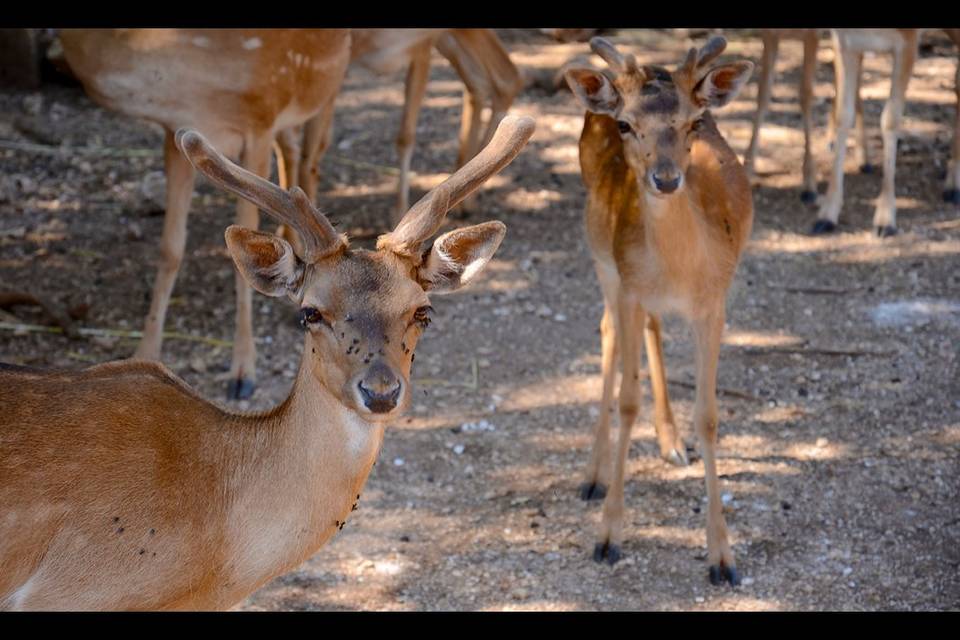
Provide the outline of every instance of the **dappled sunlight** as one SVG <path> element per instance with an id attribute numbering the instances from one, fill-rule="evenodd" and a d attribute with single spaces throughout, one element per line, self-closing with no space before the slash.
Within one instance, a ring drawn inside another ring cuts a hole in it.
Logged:
<path id="1" fill-rule="evenodd" d="M 783 334 L 781 329 L 778 333 L 766 333 L 754 331 L 747 331 L 730 328 L 726 328 L 724 332 L 722 343 L 726 345 L 748 347 L 766 347 L 799 346 L 806 342 L 805 339 L 795 336 Z"/>
<path id="2" fill-rule="evenodd" d="M 788 424 L 808 414 L 803 408 L 796 405 L 785 405 L 765 409 L 753 415 L 752 420 L 763 423 Z"/>
<path id="3" fill-rule="evenodd" d="M 767 231 L 754 234 L 747 246 L 747 252 L 777 254 L 787 253 L 800 254 L 818 252 L 833 253 L 831 262 L 844 263 L 876 262 L 895 258 L 908 258 L 918 256 L 945 256 L 956 255 L 960 250 L 960 240 L 949 239 L 937 241 L 918 240 L 910 243 L 909 235 L 892 241 L 878 239 L 870 228 L 840 234 L 824 236 L 810 236 L 799 233 L 776 231 Z M 908 207 L 907 198 L 898 198 L 898 206 Z"/>
<path id="4" fill-rule="evenodd" d="M 832 442 L 829 441 L 825 438 L 818 438 L 814 443 L 799 443 L 786 446 L 783 450 L 784 455 L 803 461 L 815 460 L 820 461 L 848 457 L 851 453 L 852 449 L 850 445 Z"/>
<path id="5" fill-rule="evenodd" d="M 551 599 L 549 600 L 538 600 L 521 603 L 515 603 L 513 602 L 487 605 L 479 608 L 478 611 L 485 612 L 514 611 L 578 611 L 583 609 L 583 604 L 564 600 Z"/>

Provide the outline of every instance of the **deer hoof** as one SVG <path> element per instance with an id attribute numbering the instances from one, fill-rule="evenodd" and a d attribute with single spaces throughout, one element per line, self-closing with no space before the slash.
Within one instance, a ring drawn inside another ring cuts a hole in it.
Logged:
<path id="1" fill-rule="evenodd" d="M 228 381 L 227 388 L 227 400 L 238 400 L 249 399 L 253 394 L 255 385 L 252 380 L 245 378 L 239 378 Z"/>
<path id="2" fill-rule="evenodd" d="M 876 170 L 876 166 L 869 163 L 865 163 L 859 167 L 860 173 L 865 174 L 873 174 Z"/>
<path id="3" fill-rule="evenodd" d="M 603 499 L 606 495 L 607 487 L 600 483 L 582 483 L 579 488 L 579 494 L 581 498 L 586 501 L 597 500 Z"/>
<path id="4" fill-rule="evenodd" d="M 594 562 L 601 563 L 605 561 L 608 565 L 612 566 L 621 559 L 622 555 L 619 546 L 608 543 L 596 543 L 593 555 Z"/>
<path id="5" fill-rule="evenodd" d="M 670 464 L 680 467 L 689 466 L 689 461 L 685 449 L 680 449 L 674 448 L 662 457 Z"/>
<path id="6" fill-rule="evenodd" d="M 878 237 L 883 238 L 891 237 L 897 235 L 898 231 L 896 227 L 889 225 L 882 226 L 876 227 L 876 233 Z"/>
<path id="7" fill-rule="evenodd" d="M 814 204 L 817 199 L 817 193 L 813 191 L 809 190 L 805 190 L 801 192 L 800 197 L 801 201 L 806 204 Z"/>
<path id="8" fill-rule="evenodd" d="M 709 567 L 709 578 L 712 585 L 719 586 L 725 581 L 729 582 L 732 586 L 736 586 L 740 585 L 741 581 L 738 571 L 735 567 L 728 567 L 722 564 Z"/>
<path id="9" fill-rule="evenodd" d="M 819 219 L 815 221 L 810 233 L 810 234 L 816 236 L 831 233 L 836 230 L 836 224 L 829 220 Z"/>
<path id="10" fill-rule="evenodd" d="M 948 189 L 943 192 L 943 200 L 950 203 L 955 204 L 960 204 L 960 189 L 955 188 L 951 189 Z"/>

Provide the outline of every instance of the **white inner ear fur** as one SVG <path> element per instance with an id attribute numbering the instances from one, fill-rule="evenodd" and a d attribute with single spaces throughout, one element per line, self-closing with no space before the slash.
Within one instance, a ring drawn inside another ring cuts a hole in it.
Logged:
<path id="1" fill-rule="evenodd" d="M 238 270 L 250 286 L 265 295 L 276 297 L 287 295 L 297 302 L 302 292 L 305 266 L 296 255 L 290 244 L 281 238 L 268 233 L 254 231 L 234 225 L 227 229 L 226 238 L 228 249 Z"/>
<path id="2" fill-rule="evenodd" d="M 622 99 L 610 80 L 602 73 L 593 69 L 581 68 L 570 68 L 563 73 L 568 84 L 581 103 L 591 112 L 614 116 L 620 105 Z"/>
<path id="3" fill-rule="evenodd" d="M 434 244 L 421 272 L 421 283 L 425 289 L 437 293 L 444 293 L 456 290 L 469 282 L 482 271 L 499 246 L 505 234 L 505 226 L 498 222 L 490 222 L 452 231 L 439 237 Z"/>
<path id="4" fill-rule="evenodd" d="M 721 65 L 711 69 L 698 84 L 694 91 L 698 102 L 705 107 L 719 108 L 729 103 L 735 98 L 751 76 L 754 66 L 752 62 L 746 61 L 741 61 L 733 63 Z M 724 81 L 718 85 L 716 81 L 719 77 L 723 77 Z"/>

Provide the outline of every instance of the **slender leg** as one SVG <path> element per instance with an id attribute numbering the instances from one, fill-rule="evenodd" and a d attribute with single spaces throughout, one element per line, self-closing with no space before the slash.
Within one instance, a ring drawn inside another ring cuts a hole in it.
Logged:
<path id="1" fill-rule="evenodd" d="M 891 83 L 891 94 L 881 116 L 881 127 L 883 143 L 883 176 L 881 193 L 878 198 L 873 222 L 877 235 L 881 237 L 896 235 L 895 171 L 896 167 L 897 143 L 905 99 L 905 94 L 911 77 L 917 51 L 917 32 L 912 30 L 904 32 L 902 48 L 895 52 L 893 73 Z"/>
<path id="2" fill-rule="evenodd" d="M 855 76 L 850 72 L 855 69 L 857 53 L 851 51 L 834 31 L 835 63 L 837 88 L 836 125 L 833 138 L 834 158 L 828 189 L 820 208 L 817 219 L 812 230 L 813 235 L 834 231 L 837 223 L 843 200 L 843 170 L 846 152 L 846 144 L 854 109 Z"/>
<path id="3" fill-rule="evenodd" d="M 861 173 L 870 174 L 875 170 L 869 160 L 869 155 L 868 140 L 864 116 L 861 91 L 863 68 L 863 52 L 857 56 L 855 74 L 856 79 L 855 98 L 855 138 L 856 142 L 854 158 Z"/>
<path id="4" fill-rule="evenodd" d="M 955 93 L 956 99 L 952 155 L 948 165 L 943 199 L 954 204 L 960 204 L 960 55 L 958 55 L 957 67 L 955 74 Z M 960 29 L 951 29 L 946 31 L 960 50 Z"/>
<path id="5" fill-rule="evenodd" d="M 248 399 L 253 393 L 256 376 L 255 368 L 256 354 L 253 335 L 252 316 L 252 290 L 237 270 L 235 274 L 236 294 L 236 323 L 232 363 L 228 376 L 227 399 Z M 247 137 L 243 152 L 243 168 L 261 177 L 268 177 L 271 148 L 273 140 L 267 135 L 262 133 Z M 244 199 L 238 199 L 236 224 L 255 231 L 258 227 L 259 213 L 256 205 Z"/>
<path id="6" fill-rule="evenodd" d="M 163 328 L 169 301 L 183 256 L 186 239 L 188 213 L 194 185 L 195 169 L 176 147 L 173 132 L 166 131 L 164 153 L 166 180 L 166 210 L 160 246 L 160 258 L 149 311 L 145 324 L 144 333 L 134 356 L 141 359 L 160 360 Z"/>
<path id="7" fill-rule="evenodd" d="M 817 30 L 811 29 L 804 34 L 804 59 L 800 98 L 804 135 L 803 184 L 803 190 L 801 194 L 801 200 L 806 203 L 814 203 L 816 199 L 816 167 L 812 152 L 813 126 L 812 122 L 813 90 L 817 60 L 818 40 Z"/>
<path id="8" fill-rule="evenodd" d="M 761 72 L 758 84 L 758 98 L 757 107 L 754 118 L 752 136 L 744 158 L 744 167 L 750 180 L 754 179 L 754 170 L 755 155 L 759 145 L 760 131 L 769 105 L 772 81 L 774 75 L 779 41 L 779 36 L 768 30 L 762 32 L 763 48 Z"/>
<path id="9" fill-rule="evenodd" d="M 680 436 L 670 407 L 663 356 L 660 321 L 658 317 L 652 314 L 646 314 L 645 325 L 642 318 L 637 319 L 637 326 L 644 326 L 645 347 L 654 402 L 655 427 L 662 457 L 667 461 L 678 466 L 685 466 L 689 464 L 685 444 Z"/>
<path id="10" fill-rule="evenodd" d="M 457 168 L 461 167 L 476 155 L 480 147 L 480 133 L 482 125 L 482 114 L 484 106 L 483 96 L 465 86 L 463 94 L 463 105 L 459 140 L 460 144 L 458 153 Z M 454 209 L 458 211 L 469 211 L 473 209 L 476 199 L 474 194 L 466 198 Z"/>
<path id="11" fill-rule="evenodd" d="M 306 122 L 304 126 L 303 139 L 299 169 L 298 185 L 305 191 L 311 202 L 315 202 L 319 181 L 319 163 L 326 151 L 332 139 L 332 129 L 334 110 L 335 94 L 315 116 Z"/>
<path id="12" fill-rule="evenodd" d="M 405 88 L 405 100 L 400 131 L 397 141 L 397 148 L 400 161 L 400 177 L 398 187 L 398 205 L 392 220 L 393 226 L 397 224 L 409 208 L 409 174 L 416 136 L 416 125 L 429 76 L 432 41 L 427 41 L 410 53 L 412 57 L 407 76 Z"/>
<path id="13" fill-rule="evenodd" d="M 705 481 L 708 500 L 707 539 L 710 581 L 715 585 L 727 580 L 734 585 L 739 584 L 739 576 L 735 566 L 734 557 L 728 541 L 727 527 L 723 516 L 715 454 L 717 441 L 718 415 L 716 404 L 716 382 L 720 345 L 724 319 L 722 309 L 694 323 L 694 331 L 696 338 L 696 403 L 694 413 L 694 425 L 699 440 L 704 466 Z"/>
<path id="14" fill-rule="evenodd" d="M 585 500 L 601 499 L 605 496 L 609 485 L 610 419 L 614 410 L 613 395 L 617 368 L 616 361 L 618 349 L 615 315 L 617 311 L 617 290 L 618 282 L 604 280 L 598 269 L 598 273 L 604 294 L 604 313 L 601 321 L 602 365 L 603 388 L 599 419 L 594 430 L 594 440 L 584 483 L 580 487 L 580 497 Z"/>
<path id="15" fill-rule="evenodd" d="M 276 138 L 274 145 L 274 152 L 277 158 L 279 184 L 283 189 L 287 190 L 296 185 L 294 181 L 299 179 L 299 166 L 301 155 L 301 148 L 300 139 L 303 135 L 302 127 L 292 127 L 279 133 Z M 284 239 L 292 245 L 297 255 L 302 255 L 302 244 L 296 231 L 284 224 L 280 224 L 274 234 Z"/>
<path id="16" fill-rule="evenodd" d="M 627 299 L 621 294 L 619 298 L 616 331 L 621 344 L 620 351 L 623 371 L 619 396 L 620 424 L 618 443 L 611 485 L 604 502 L 600 532 L 594 551 L 594 561 L 615 564 L 620 559 L 623 536 L 624 498 L 624 478 L 626 461 L 631 440 L 632 427 L 639 410 L 641 387 L 639 383 L 639 337 L 641 326 L 636 323 L 642 319 L 643 311 L 636 302 Z"/>

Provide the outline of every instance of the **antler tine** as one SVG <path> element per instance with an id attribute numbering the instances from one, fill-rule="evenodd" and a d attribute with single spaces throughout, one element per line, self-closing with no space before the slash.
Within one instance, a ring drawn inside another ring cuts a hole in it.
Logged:
<path id="1" fill-rule="evenodd" d="M 723 36 L 714 36 L 700 49 L 696 66 L 698 69 L 704 67 L 715 59 L 726 49 L 727 42 Z"/>
<path id="2" fill-rule="evenodd" d="M 219 186 L 253 203 L 280 221 L 287 224 L 298 231 L 302 238 L 304 247 L 301 259 L 308 263 L 313 263 L 340 248 L 343 241 L 325 216 L 313 206 L 304 192 L 298 187 L 285 191 L 276 185 L 236 165 L 215 149 L 205 137 L 195 130 L 179 129 L 175 137 L 176 144 L 196 169 Z"/>
<path id="3" fill-rule="evenodd" d="M 678 71 L 682 73 L 692 73 L 694 70 L 697 63 L 698 52 L 696 48 L 690 48 L 684 61 L 681 65 Z"/>
<path id="4" fill-rule="evenodd" d="M 607 62 L 610 67 L 619 74 L 626 70 L 626 61 L 624 57 L 615 47 L 610 41 L 602 37 L 593 37 L 590 41 L 591 50 L 597 55 Z"/>
<path id="5" fill-rule="evenodd" d="M 417 261 L 421 256 L 422 244 L 432 236 L 441 226 L 447 211 L 456 205 L 511 162 L 525 145 L 534 132 L 535 124 L 533 118 L 508 115 L 501 121 L 488 145 L 472 159 L 410 208 L 393 231 L 380 237 L 377 244 L 378 249 L 384 248 Z"/>

